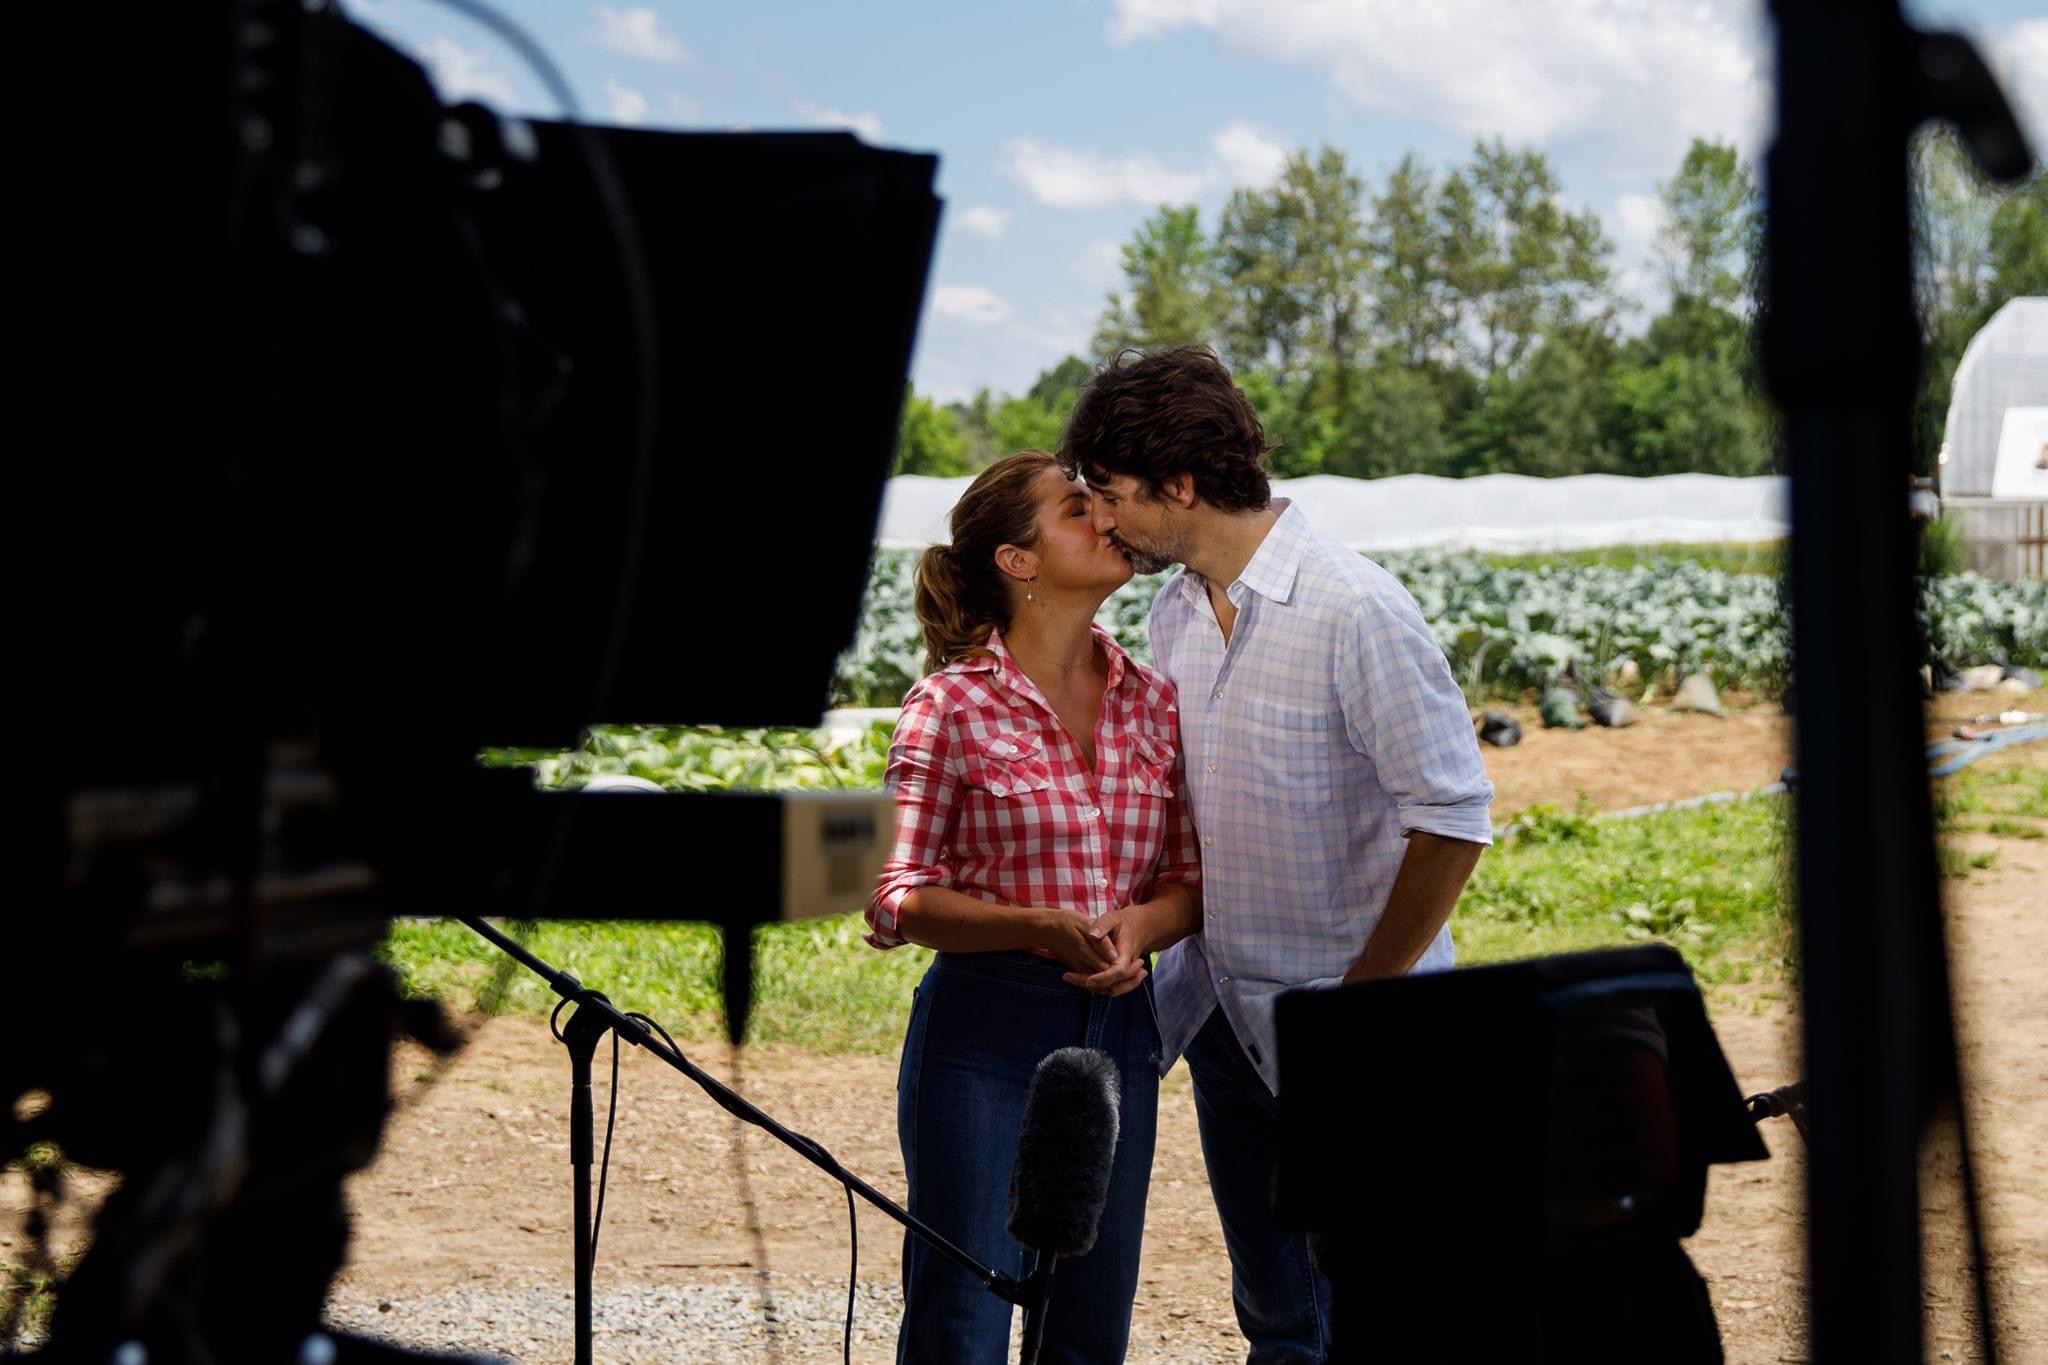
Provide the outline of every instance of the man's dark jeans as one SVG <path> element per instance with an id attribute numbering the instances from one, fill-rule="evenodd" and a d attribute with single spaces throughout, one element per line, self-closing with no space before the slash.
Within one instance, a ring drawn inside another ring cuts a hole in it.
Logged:
<path id="1" fill-rule="evenodd" d="M 1185 1054 L 1192 1078 L 1203 1153 L 1232 1265 L 1232 1293 L 1239 1326 L 1250 1346 L 1247 1365 L 1302 1365 L 1330 1360 L 1329 1285 L 1311 1264 L 1305 1234 L 1280 1230 L 1274 1223 L 1272 1205 L 1277 1133 L 1277 1101 L 1242 1050 L 1221 1008 L 1214 1009 Z"/>

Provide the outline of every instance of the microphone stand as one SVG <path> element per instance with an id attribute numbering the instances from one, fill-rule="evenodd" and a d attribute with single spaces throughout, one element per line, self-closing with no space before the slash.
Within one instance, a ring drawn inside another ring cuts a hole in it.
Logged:
<path id="1" fill-rule="evenodd" d="M 1020 1365 L 1036 1365 L 1041 1349 L 1045 1324 L 1050 1305 L 1053 1273 L 1059 1257 L 1057 1253 L 1041 1252 L 1036 1253 L 1031 1273 L 1019 1285 L 1025 1308 L 1020 1351 Z"/>
<path id="2" fill-rule="evenodd" d="M 592 1269 L 590 1170 L 594 1159 L 594 1120 L 590 1070 L 598 1043 L 608 1031 L 655 1056 L 697 1084 L 727 1112 L 767 1132 L 964 1269 L 998 1298 L 1026 1310 L 1024 1361 L 1035 1361 L 1056 1257 L 1040 1256 L 1030 1275 L 1023 1281 L 987 1266 L 847 1170 L 818 1143 L 787 1128 L 689 1060 L 640 1021 L 620 1012 L 603 993 L 584 987 L 574 975 L 551 966 L 477 916 L 464 915 L 458 920 L 547 982 L 559 997 L 576 1005 L 560 1036 L 570 1054 L 572 1077 L 570 1122 L 573 1205 L 575 1365 L 592 1365 Z"/>

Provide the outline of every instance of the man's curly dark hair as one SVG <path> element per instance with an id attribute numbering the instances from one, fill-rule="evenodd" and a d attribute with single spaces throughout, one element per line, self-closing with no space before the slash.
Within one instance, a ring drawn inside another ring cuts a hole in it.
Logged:
<path id="1" fill-rule="evenodd" d="M 1066 424 L 1056 455 L 1063 471 L 1099 486 L 1118 474 L 1136 479 L 1156 498 L 1167 479 L 1189 476 L 1200 500 L 1223 511 L 1259 511 L 1271 502 L 1266 460 L 1271 449 L 1255 411 L 1214 352 L 1203 346 L 1185 346 L 1147 354 L 1127 349 L 1102 367 L 1081 391 Z"/>

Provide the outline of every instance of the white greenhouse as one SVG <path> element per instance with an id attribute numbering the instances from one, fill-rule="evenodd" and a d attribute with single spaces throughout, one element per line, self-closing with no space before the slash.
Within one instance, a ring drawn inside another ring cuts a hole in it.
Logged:
<path id="1" fill-rule="evenodd" d="M 2048 576 L 2048 297 L 2016 298 L 2000 309 L 1969 343 L 1956 371 L 1937 472 L 1937 487 L 1944 513 L 1962 525 L 1970 569 L 2001 579 Z"/>
<path id="2" fill-rule="evenodd" d="M 1296 500 L 1315 527 L 1349 547 L 1366 553 L 1411 550 L 1517 553 L 1665 543 L 1752 543 L 1778 540 L 1788 534 L 1787 485 L 1783 478 L 1681 474 L 1644 478 L 1590 475 L 1545 479 L 1504 473 L 1461 479 L 1409 474 L 1373 480 L 1326 476 L 1274 481 L 1274 494 Z M 888 482 L 877 540 L 885 548 L 914 548 L 948 539 L 947 515 L 970 480 L 901 476 Z"/>

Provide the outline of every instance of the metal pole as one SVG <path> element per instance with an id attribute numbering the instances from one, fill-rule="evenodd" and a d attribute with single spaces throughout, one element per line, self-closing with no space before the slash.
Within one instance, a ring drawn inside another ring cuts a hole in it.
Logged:
<path id="1" fill-rule="evenodd" d="M 603 994 L 584 988 L 576 976 L 550 966 L 477 916 L 458 916 L 462 922 L 540 976 L 563 998 L 576 1002 L 578 1009 L 565 1028 L 565 1042 L 577 1019 L 589 1014 L 594 1032 L 591 1049 L 594 1056 L 595 1039 L 608 1029 L 629 1043 L 652 1054 L 699 1085 L 719 1105 L 737 1118 L 760 1127 L 972 1275 L 983 1286 L 1014 1306 L 1024 1304 L 1025 1287 L 1019 1280 L 984 1264 L 843 1167 L 828 1151 L 806 1136 L 789 1129 L 697 1066 L 654 1034 L 643 1022 L 620 1012 Z M 572 1110 L 572 1150 L 574 1146 L 574 1114 Z"/>
<path id="2" fill-rule="evenodd" d="M 603 1010 L 578 1005 L 563 1030 L 563 1040 L 571 1058 L 570 1158 L 572 1177 L 574 1260 L 574 1365 L 593 1365 L 593 1278 L 594 1256 L 591 1189 L 591 1170 L 595 1160 L 594 1113 L 591 1072 L 597 1042 L 612 1028 Z M 586 999 L 602 1000 L 593 994 Z"/>

